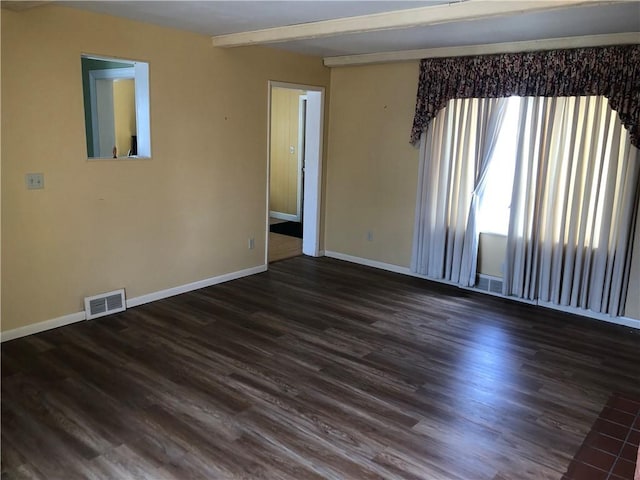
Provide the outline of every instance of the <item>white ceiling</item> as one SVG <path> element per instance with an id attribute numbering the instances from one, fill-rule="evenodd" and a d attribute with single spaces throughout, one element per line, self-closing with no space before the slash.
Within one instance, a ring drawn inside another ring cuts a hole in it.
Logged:
<path id="1" fill-rule="evenodd" d="M 325 57 L 395 51 L 512 42 L 577 36 L 640 32 L 640 1 L 616 1 L 573 6 L 544 12 L 536 12 L 397 29 L 333 35 L 267 44 L 276 48 Z M 345 1 L 338 0 L 258 1 L 210 1 L 67 1 L 57 2 L 76 8 L 214 36 L 342 18 L 422 7 L 431 7 L 451 3 L 445 0 L 415 1 Z"/>
<path id="2" fill-rule="evenodd" d="M 419 49 L 511 42 L 588 35 L 618 33 L 640 31 L 640 3 L 617 4 L 617 5 L 578 7 L 557 11 L 523 14 L 516 17 L 485 19 L 409 28 L 400 30 L 388 30 L 330 37 L 319 39 L 294 41 L 272 46 L 326 57 L 330 56 Z"/>
<path id="3" fill-rule="evenodd" d="M 247 1 L 243 0 L 227 1 L 208 0 L 204 1 L 72 1 L 58 2 L 74 7 L 101 13 L 129 18 L 134 20 L 196 32 L 212 36 L 233 33 L 347 17 L 447 3 L 447 0 L 433 1 L 346 1 L 332 0 L 326 1 L 309 0 L 287 1 Z"/>

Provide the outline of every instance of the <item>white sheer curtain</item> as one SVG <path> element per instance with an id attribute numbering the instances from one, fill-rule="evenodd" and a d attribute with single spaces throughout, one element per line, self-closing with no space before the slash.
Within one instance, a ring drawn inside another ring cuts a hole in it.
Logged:
<path id="1" fill-rule="evenodd" d="M 622 313 L 630 264 L 630 245 L 634 224 L 640 174 L 640 160 L 637 149 L 630 144 L 628 134 L 604 97 L 568 97 L 552 98 L 528 97 L 522 99 L 516 167 L 510 217 L 503 293 L 523 298 L 617 315 Z"/>
<path id="2" fill-rule="evenodd" d="M 479 123 L 476 150 L 478 154 L 474 165 L 475 175 L 475 187 L 472 193 L 467 226 L 465 233 L 459 283 L 464 286 L 474 286 L 476 282 L 479 241 L 478 221 L 478 212 L 486 187 L 489 167 L 498 139 L 505 116 L 508 99 L 503 97 L 496 99 L 484 99 L 480 102 L 478 118 Z"/>
<path id="3" fill-rule="evenodd" d="M 473 194 L 481 195 L 483 178 L 503 115 L 505 99 L 456 99 L 448 102 L 447 106 L 439 112 L 426 133 L 421 136 L 419 175 L 411 270 L 431 278 L 469 284 L 471 271 L 475 280 L 475 265 L 477 258 L 477 234 L 475 227 L 472 235 L 466 236 L 470 210 L 474 214 L 476 207 L 471 210 Z"/>

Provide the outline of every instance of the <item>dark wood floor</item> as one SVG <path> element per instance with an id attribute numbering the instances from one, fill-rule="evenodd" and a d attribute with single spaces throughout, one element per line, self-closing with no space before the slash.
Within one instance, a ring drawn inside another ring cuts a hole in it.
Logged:
<path id="1" fill-rule="evenodd" d="M 560 479 L 610 395 L 615 390 L 640 395 L 640 332 L 324 258 L 299 257 L 270 265 L 268 272 L 131 309 L 115 316 L 76 324 L 2 344 L 2 479 L 27 478 L 60 479 L 323 479 Z"/>

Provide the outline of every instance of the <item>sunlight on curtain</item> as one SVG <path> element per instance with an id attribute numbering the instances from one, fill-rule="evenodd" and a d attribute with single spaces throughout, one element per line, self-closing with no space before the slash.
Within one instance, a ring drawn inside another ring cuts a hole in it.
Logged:
<path id="1" fill-rule="evenodd" d="M 421 141 L 418 189 L 411 270 L 431 278 L 466 284 L 475 281 L 475 266 L 477 262 L 477 232 L 475 227 L 475 213 L 471 216 L 474 220 L 468 231 L 470 211 L 475 212 L 477 206 L 477 198 L 484 185 L 486 170 L 502 119 L 505 99 L 457 99 L 451 101 L 436 117 Z"/>
<path id="2" fill-rule="evenodd" d="M 485 184 L 481 193 L 481 199 L 477 213 L 478 232 L 498 234 L 506 236 L 508 231 L 509 215 L 512 194 L 518 131 L 518 125 L 521 97 L 510 97 L 506 100 L 506 109 L 493 152 L 487 170 Z"/>
<path id="3" fill-rule="evenodd" d="M 518 148 L 510 216 L 503 294 L 617 315 L 622 313 L 630 263 L 630 245 L 637 201 L 640 166 L 636 148 L 630 144 L 629 135 L 604 97 L 563 97 L 555 98 L 527 97 L 521 100 Z"/>
<path id="4" fill-rule="evenodd" d="M 487 221 L 485 214 L 484 219 L 479 218 L 482 211 L 486 212 L 492 210 L 492 205 L 487 205 L 487 200 L 493 198 L 493 192 L 488 190 L 490 173 L 496 171 L 496 166 L 503 169 L 502 174 L 506 173 L 505 164 L 512 163 L 504 155 L 509 153 L 504 149 L 505 120 L 509 121 L 508 114 L 508 106 L 511 99 L 503 98 L 496 99 L 484 99 L 479 102 L 478 129 L 476 152 L 476 159 L 474 169 L 475 183 L 468 215 L 464 241 L 459 282 L 463 286 L 474 286 L 476 283 L 478 260 L 480 225 L 483 220 L 486 225 Z M 507 217 L 504 222 L 508 222 L 507 209 L 502 212 L 495 211 L 491 213 L 494 218 Z M 506 182 L 504 177 L 499 186 Z M 513 177 L 513 169 L 511 169 L 511 180 Z"/>

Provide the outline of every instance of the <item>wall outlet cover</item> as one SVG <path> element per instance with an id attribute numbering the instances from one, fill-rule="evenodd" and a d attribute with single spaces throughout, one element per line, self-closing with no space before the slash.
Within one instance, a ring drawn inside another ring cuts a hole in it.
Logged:
<path id="1" fill-rule="evenodd" d="M 25 175 L 25 178 L 27 189 L 44 189 L 44 173 L 29 173 Z"/>

